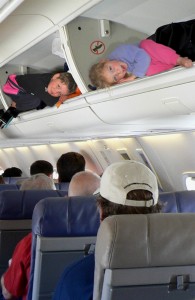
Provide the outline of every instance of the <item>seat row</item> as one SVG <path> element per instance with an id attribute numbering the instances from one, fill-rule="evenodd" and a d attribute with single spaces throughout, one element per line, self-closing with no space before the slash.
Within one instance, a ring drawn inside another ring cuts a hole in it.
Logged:
<path id="1" fill-rule="evenodd" d="M 0 191 L 0 254 L 0 277 L 7 267 L 8 260 L 9 260 L 17 243 L 28 233 L 31 231 L 32 225 L 32 216 L 35 205 L 42 199 L 46 197 L 56 197 L 61 198 L 67 195 L 67 191 L 51 190 L 29 190 L 25 191 L 13 190 Z"/>
<path id="2" fill-rule="evenodd" d="M 8 183 L 4 184 L 0 184 L 0 191 L 7 190 L 19 190 L 20 188 L 20 184 L 12 183 Z M 68 191 L 69 183 L 70 182 L 63 182 L 59 183 L 55 183 L 55 186 L 57 190 L 63 190 Z"/>
<path id="3" fill-rule="evenodd" d="M 7 267 L 7 262 L 11 255 L 15 244 L 25 235 L 32 230 L 33 234 L 31 276 L 28 299 L 51 299 L 55 286 L 64 267 L 72 261 L 83 256 L 91 244 L 95 243 L 99 225 L 99 215 L 96 207 L 95 196 L 87 197 L 64 197 L 68 194 L 64 191 L 40 190 L 34 191 L 0 191 L 0 198 L 0 269 L 1 275 Z M 166 226 L 173 227 L 171 234 L 176 234 L 178 240 L 180 237 L 180 226 L 176 229 L 178 224 L 189 230 L 188 232 L 190 238 L 192 232 L 191 227 L 185 225 L 185 222 L 192 222 L 192 226 L 195 226 L 191 219 L 195 219 L 194 215 L 188 217 L 190 221 L 185 221 L 183 216 L 187 214 L 178 214 L 178 212 L 195 212 L 195 191 L 183 191 L 179 192 L 160 193 L 160 201 L 164 204 L 163 211 L 165 216 L 159 224 L 158 230 L 168 230 Z M 146 239 L 150 226 L 157 226 L 152 224 L 150 217 L 146 217 L 132 216 L 131 220 L 138 217 L 141 227 L 146 226 L 148 230 L 142 238 Z M 113 288 L 111 280 L 112 276 L 107 275 L 110 279 L 110 288 L 104 292 L 106 296 L 98 299 L 119 299 L 117 293 L 115 298 L 107 298 L 107 296 Z M 133 224 L 128 224 L 119 228 L 125 240 L 126 232 L 129 234 L 128 229 Z M 142 251 L 150 253 L 149 244 L 145 245 Z M 159 213 L 156 217 L 154 224 L 158 223 Z M 172 279 L 176 285 L 179 278 Z M 162 240 L 156 246 L 163 246 Z M 181 238 L 187 233 L 182 231 Z M 152 236 L 152 242 L 155 243 L 155 238 Z M 190 265 L 191 261 L 193 255 L 190 255 Z M 174 250 L 177 255 L 177 250 L 174 246 Z M 169 255 L 168 248 L 165 252 Z M 147 265 L 141 265 L 144 269 Z M 127 227 L 128 230 L 121 231 Z M 111 230 L 109 225 L 107 230 Z M 108 265 L 108 270 L 112 266 Z M 110 222 L 106 219 L 104 222 Z M 177 217 L 174 216 L 176 212 Z"/>

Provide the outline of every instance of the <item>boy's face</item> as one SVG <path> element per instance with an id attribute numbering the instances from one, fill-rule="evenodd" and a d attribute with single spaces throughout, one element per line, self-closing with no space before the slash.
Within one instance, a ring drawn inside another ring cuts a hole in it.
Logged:
<path id="1" fill-rule="evenodd" d="M 68 95 L 69 93 L 69 91 L 67 85 L 61 82 L 62 81 L 58 78 L 58 74 L 55 74 L 52 78 L 50 82 L 49 83 L 47 90 L 50 95 L 54 97 L 59 97 L 63 95 Z"/>
<path id="2" fill-rule="evenodd" d="M 123 62 L 115 60 L 109 61 L 109 60 L 105 62 L 104 69 L 102 73 L 102 74 L 104 77 L 106 82 L 112 85 L 120 82 L 120 80 L 124 78 L 127 72 L 127 64 Z"/>

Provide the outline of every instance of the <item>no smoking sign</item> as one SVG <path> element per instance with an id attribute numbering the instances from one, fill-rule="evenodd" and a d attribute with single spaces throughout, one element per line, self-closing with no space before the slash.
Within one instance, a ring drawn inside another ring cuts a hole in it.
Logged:
<path id="1" fill-rule="evenodd" d="M 103 42 L 99 41 L 93 41 L 90 46 L 90 48 L 91 52 L 97 55 L 98 55 L 102 54 L 105 50 L 105 44 Z"/>

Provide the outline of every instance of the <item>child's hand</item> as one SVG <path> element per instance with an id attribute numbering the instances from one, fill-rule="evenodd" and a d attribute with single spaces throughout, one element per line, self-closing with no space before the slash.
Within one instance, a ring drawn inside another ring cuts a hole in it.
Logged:
<path id="1" fill-rule="evenodd" d="M 189 68 L 193 66 L 193 64 L 192 60 L 187 57 L 179 57 L 177 61 L 177 64 L 184 67 Z"/>
<path id="2" fill-rule="evenodd" d="M 132 81 L 136 79 L 136 76 L 132 74 L 133 75 L 128 76 L 130 77 L 123 78 L 118 82 L 121 83 Z"/>

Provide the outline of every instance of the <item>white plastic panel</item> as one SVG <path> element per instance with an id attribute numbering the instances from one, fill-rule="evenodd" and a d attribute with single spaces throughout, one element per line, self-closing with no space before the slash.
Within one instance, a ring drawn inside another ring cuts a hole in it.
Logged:
<path id="1" fill-rule="evenodd" d="M 153 34 L 156 29 L 160 26 L 166 24 L 195 18 L 194 0 L 180 1 L 178 4 L 178 0 L 125 0 L 116 1 L 110 0 L 105 0 L 96 7 L 86 12 L 84 16 L 97 18 L 98 19 L 107 19 L 115 21 L 125 25 L 139 31 L 144 32 L 148 34 Z"/>
<path id="2" fill-rule="evenodd" d="M 14 16 L 10 17 L 3 22 L 0 26 L 0 38 L 1 42 L 0 53 L 0 60 L 1 66 L 10 59 L 13 54 L 16 55 L 18 51 L 27 45 L 37 37 L 42 34 L 53 26 L 52 22 L 46 18 L 42 16 L 37 15 Z M 27 23 L 29 27 L 28 29 L 23 25 Z M 39 24 L 39 26 L 35 26 L 35 24 Z"/>
<path id="3" fill-rule="evenodd" d="M 102 0 L 74 0 L 70 1 L 64 0 L 57 0 L 53 1 L 43 0 L 26 0 L 15 10 L 13 14 L 8 17 L 4 22 L 0 24 L 0 38 L 1 42 L 0 55 L 0 67 L 16 56 L 30 47 L 41 39 L 57 29 L 57 25 L 60 26 L 65 24 L 69 22 L 83 12 Z"/>
<path id="4" fill-rule="evenodd" d="M 195 93 L 195 83 L 187 84 L 184 90 L 181 85 L 177 87 L 172 87 L 165 89 L 157 91 L 153 91 L 142 94 L 132 96 L 128 96 L 110 101 L 103 102 L 98 104 L 91 105 L 91 107 L 96 114 L 100 118 L 105 122 L 112 124 L 131 124 L 133 120 L 138 120 L 147 118 L 151 117 L 156 118 L 173 116 L 178 115 L 187 115 L 195 111 L 195 104 L 191 105 L 193 110 L 191 110 L 189 106 L 188 108 L 186 98 L 191 103 L 190 98 L 186 94 L 187 89 L 191 88 L 192 93 Z M 144 102 L 147 102 L 147 105 L 144 105 Z"/>
<path id="5" fill-rule="evenodd" d="M 91 94 L 86 95 L 86 99 L 91 105 L 91 107 L 100 119 L 109 124 L 131 124 L 135 121 L 139 123 L 140 120 L 148 119 L 166 118 L 173 116 L 184 115 L 188 115 L 195 112 L 195 103 L 194 99 L 195 89 L 195 68 L 193 67 L 192 69 L 186 70 L 180 68 L 166 73 L 157 75 L 152 78 L 147 78 L 128 84 L 116 86 L 106 90 L 107 91 L 100 90 Z M 173 77 L 178 77 L 178 80 Z M 158 82 L 159 78 L 162 81 Z M 183 84 L 182 81 L 182 75 L 183 77 Z"/>
<path id="6" fill-rule="evenodd" d="M 97 126 L 101 124 L 101 122 L 93 113 L 89 107 L 79 109 L 65 112 L 59 111 L 54 114 L 48 114 L 43 115 L 41 112 L 37 112 L 34 114 L 34 118 L 29 118 L 28 115 L 25 119 L 25 115 L 22 117 L 20 122 L 16 122 L 15 127 L 19 129 L 21 133 L 21 136 L 26 136 L 37 137 L 41 135 L 44 136 L 52 136 L 52 133 L 55 137 L 60 134 L 67 138 L 75 137 L 79 139 L 83 132 L 87 135 L 88 127 L 89 131 Z M 9 126 L 11 130 L 11 126 L 14 126 L 14 124 Z"/>

